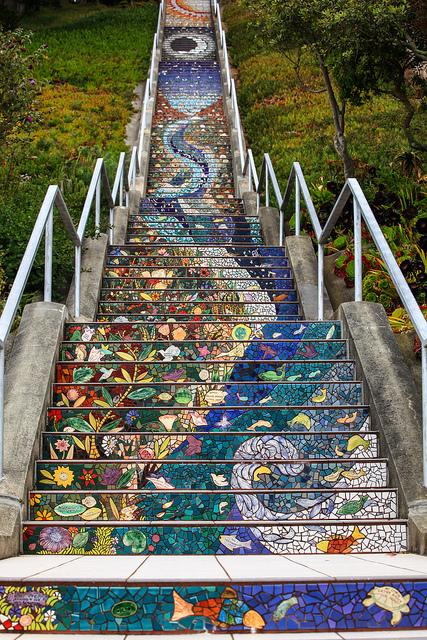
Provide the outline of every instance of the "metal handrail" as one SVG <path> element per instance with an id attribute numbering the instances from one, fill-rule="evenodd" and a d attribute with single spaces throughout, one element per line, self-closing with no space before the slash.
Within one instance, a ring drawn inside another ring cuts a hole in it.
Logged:
<path id="1" fill-rule="evenodd" d="M 259 180 L 255 162 L 254 159 L 252 150 L 248 149 L 243 169 L 243 176 L 248 176 L 248 181 L 249 191 L 255 190 L 254 191 L 258 192 Z M 254 189 L 251 188 L 254 186 Z"/>
<path id="2" fill-rule="evenodd" d="M 261 195 L 263 188 L 263 183 L 265 179 L 265 206 L 270 207 L 270 180 L 272 185 L 275 197 L 279 207 L 280 208 L 283 202 L 283 198 L 271 159 L 269 154 L 264 154 L 264 158 L 262 164 L 260 172 L 259 183 L 257 191 L 258 195 Z M 283 233 L 280 233 L 280 243 L 282 243 Z"/>
<path id="3" fill-rule="evenodd" d="M 128 181 L 135 187 L 136 175 L 140 173 L 143 164 L 142 159 L 142 154 L 144 150 L 145 134 L 147 123 L 147 117 L 150 101 L 154 100 L 155 96 L 154 85 L 154 77 L 158 51 L 161 45 L 160 34 L 163 18 L 165 14 L 165 1 L 161 0 L 158 17 L 157 28 L 156 32 L 154 36 L 149 73 L 145 86 L 144 96 L 141 107 L 141 112 L 138 136 L 136 148 L 136 160 L 130 162 L 135 162 L 136 171 L 129 171 Z M 132 163 L 132 169 L 135 167 Z"/>
<path id="4" fill-rule="evenodd" d="M 393 254 L 358 181 L 354 177 L 347 180 L 323 229 L 318 218 L 300 163 L 294 162 L 292 167 L 283 199 L 270 157 L 265 154 L 260 173 L 259 183 L 256 192 L 260 197 L 265 177 L 265 203 L 269 207 L 270 179 L 274 190 L 280 213 L 279 245 L 283 246 L 284 215 L 294 190 L 295 190 L 295 235 L 301 235 L 301 195 L 304 201 L 318 244 L 318 320 L 323 320 L 324 314 L 323 292 L 324 288 L 324 246 L 328 241 L 349 199 L 353 197 L 354 243 L 355 287 L 355 302 L 363 301 L 363 267 L 362 220 L 363 220 L 383 261 L 400 299 L 413 325 L 421 343 L 422 373 L 422 414 L 423 436 L 423 474 L 424 486 L 427 487 L 427 322 Z M 244 175 L 249 175 L 249 168 L 253 160 L 251 150 L 247 151 L 244 168 Z"/>
<path id="5" fill-rule="evenodd" d="M 45 237 L 45 267 L 44 300 L 49 303 L 52 299 L 52 275 L 54 207 L 57 207 L 64 226 L 76 248 L 81 246 L 81 240 L 75 228 L 71 217 L 58 185 L 52 185 L 48 188 L 19 267 L 0 318 L 0 480 L 3 476 L 4 464 L 4 391 L 5 357 L 5 344 L 14 322 L 27 282 L 35 261 L 44 234 Z"/>
<path id="6" fill-rule="evenodd" d="M 241 168 L 242 174 L 245 166 L 245 144 L 240 115 L 239 107 L 237 97 L 235 81 L 232 77 L 231 69 L 229 61 L 226 34 L 223 28 L 220 8 L 218 0 L 213 0 L 212 5 L 212 10 L 214 15 L 217 19 L 217 24 L 220 47 L 223 53 L 226 79 L 227 97 L 231 99 L 231 108 L 233 116 L 233 125 L 237 133 Z"/>

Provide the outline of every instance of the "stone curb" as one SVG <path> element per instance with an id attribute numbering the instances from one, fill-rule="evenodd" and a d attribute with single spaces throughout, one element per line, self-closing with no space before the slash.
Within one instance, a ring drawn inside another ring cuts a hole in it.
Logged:
<path id="1" fill-rule="evenodd" d="M 63 328 L 68 316 L 66 306 L 56 303 L 39 302 L 26 305 L 22 317 L 6 367 L 5 388 L 4 436 L 5 448 L 5 476 L 0 482 L 0 558 L 17 555 L 20 551 L 22 510 L 28 491 L 33 485 L 33 475 L 34 463 L 39 455 L 39 444 L 40 432 L 44 428 L 47 408 L 49 403 L 54 372 L 60 343 L 63 337 Z"/>

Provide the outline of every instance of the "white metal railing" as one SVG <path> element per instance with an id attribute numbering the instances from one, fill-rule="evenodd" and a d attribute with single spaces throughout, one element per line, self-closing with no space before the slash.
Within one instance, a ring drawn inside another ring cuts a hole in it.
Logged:
<path id="1" fill-rule="evenodd" d="M 52 298 L 52 275 L 54 206 L 58 209 L 63 223 L 69 236 L 76 247 L 80 247 L 81 241 L 75 228 L 59 187 L 52 185 L 47 190 L 46 194 L 35 223 L 23 257 L 0 318 L 0 480 L 3 476 L 4 462 L 4 406 L 5 396 L 4 392 L 5 362 L 5 345 L 14 321 L 31 271 L 44 235 L 45 256 L 44 301 L 50 302 Z"/>
<path id="2" fill-rule="evenodd" d="M 236 91 L 235 80 L 232 78 L 231 69 L 229 62 L 228 51 L 225 32 L 223 28 L 220 8 L 218 0 L 211 0 L 212 10 L 213 14 L 216 19 L 220 49 L 224 57 L 224 62 L 226 81 L 227 96 L 231 101 L 231 111 L 233 120 L 232 124 L 237 134 L 239 154 L 240 158 L 241 169 L 242 173 L 245 165 L 245 140 L 242 127 Z"/>
<path id="3" fill-rule="evenodd" d="M 116 206 L 123 206 L 124 195 L 129 205 L 129 190 L 135 189 L 137 176 L 141 167 L 141 154 L 143 147 L 149 101 L 153 96 L 155 67 L 158 60 L 158 51 L 161 44 L 160 34 L 165 13 L 165 0 L 161 0 L 156 31 L 154 38 L 149 74 L 144 97 L 137 145 L 132 148 L 128 172 L 126 172 L 126 152 L 120 153 L 112 190 L 110 185 L 105 164 L 102 158 L 97 159 L 77 229 L 74 225 L 63 196 L 58 186 L 54 185 L 49 186 L 35 223 L 23 257 L 0 318 L 0 480 L 3 476 L 4 464 L 4 402 L 5 344 L 12 327 L 43 236 L 45 237 L 45 258 L 44 301 L 48 302 L 52 301 L 52 274 L 54 207 L 58 209 L 63 223 L 75 247 L 75 316 L 80 315 L 81 264 L 82 245 L 91 211 L 94 208 L 96 234 L 100 231 L 102 195 L 107 200 L 109 211 L 109 228 L 108 239 L 110 244 L 114 244 L 114 210 Z"/>
<path id="4" fill-rule="evenodd" d="M 352 198 L 353 206 L 354 260 L 355 268 L 355 302 L 363 300 L 363 263 L 362 222 L 364 222 L 393 282 L 402 304 L 407 312 L 421 343 L 422 377 L 423 466 L 424 484 L 427 488 L 427 322 L 408 284 L 405 279 L 380 227 L 358 181 L 353 178 L 347 180 L 323 229 L 318 218 L 301 166 L 297 161 L 293 163 L 283 198 L 269 154 L 265 154 L 258 179 L 252 152 L 249 148 L 245 157 L 242 175 L 248 178 L 249 188 L 256 192 L 259 205 L 263 191 L 265 196 L 265 206 L 270 206 L 270 192 L 272 187 L 276 200 L 280 219 L 278 244 L 283 247 L 285 213 L 293 194 L 295 201 L 295 236 L 301 235 L 301 203 L 303 199 L 318 245 L 318 269 L 317 287 L 318 320 L 324 320 L 324 246 L 328 241 L 348 201 Z"/>
<path id="5" fill-rule="evenodd" d="M 150 106 L 150 102 L 153 103 L 155 96 L 154 78 L 157 65 L 159 61 L 159 50 L 161 46 L 161 32 L 163 21 L 165 14 L 165 0 L 161 0 L 159 7 L 159 12 L 158 16 L 157 29 L 154 38 L 152 51 L 150 68 L 142 102 L 138 140 L 136 147 L 135 169 L 132 178 L 134 182 L 137 174 L 143 167 L 142 156 L 144 145 L 147 133 L 146 129 L 148 121 L 148 114 Z M 131 182 L 131 175 L 129 179 Z"/>

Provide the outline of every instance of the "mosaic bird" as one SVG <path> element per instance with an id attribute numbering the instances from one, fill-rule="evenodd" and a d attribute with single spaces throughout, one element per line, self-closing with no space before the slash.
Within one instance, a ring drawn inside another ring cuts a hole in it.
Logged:
<path id="1" fill-rule="evenodd" d="M 239 600 L 237 592 L 232 587 L 226 587 L 219 598 L 210 598 L 210 599 L 194 604 L 185 600 L 175 591 L 173 591 L 174 609 L 171 621 L 175 622 L 187 617 L 201 616 L 209 619 L 216 627 L 224 629 L 228 628 L 232 626 L 242 625 L 248 628 L 259 630 L 263 629 L 266 623 L 262 616 L 256 611 L 250 609 L 243 601 Z"/>

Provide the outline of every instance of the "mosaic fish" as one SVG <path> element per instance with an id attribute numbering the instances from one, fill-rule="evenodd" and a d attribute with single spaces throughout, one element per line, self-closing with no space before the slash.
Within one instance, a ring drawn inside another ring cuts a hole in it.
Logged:
<path id="1" fill-rule="evenodd" d="M 298 599 L 294 596 L 284 600 L 278 605 L 273 614 L 273 621 L 278 622 L 283 619 L 286 615 L 289 609 L 298 604 Z"/>
<path id="2" fill-rule="evenodd" d="M 365 539 L 366 536 L 361 532 L 357 526 L 356 526 L 350 536 L 341 536 L 337 535 L 332 537 L 327 540 L 323 540 L 316 544 L 318 550 L 328 554 L 334 554 L 349 553 L 352 551 L 352 547 L 361 540 Z"/>
<path id="3" fill-rule="evenodd" d="M 219 598 L 212 598 L 195 604 L 186 601 L 175 591 L 173 591 L 174 609 L 171 621 L 175 622 L 187 617 L 201 616 L 208 619 L 217 627 L 225 629 L 231 626 L 242 625 L 248 628 L 259 630 L 263 629 L 266 623 L 262 616 L 256 611 L 250 609 L 243 601 L 239 600 L 237 592 L 230 587 L 226 587 Z"/>
<path id="4" fill-rule="evenodd" d="M 220 543 L 231 551 L 241 548 L 252 549 L 252 541 L 242 541 L 238 539 L 235 535 L 221 535 L 219 537 Z"/>
<path id="5" fill-rule="evenodd" d="M 360 499 L 348 501 L 336 512 L 340 515 L 346 515 L 355 514 L 362 510 L 368 503 L 372 503 L 374 501 L 369 501 L 369 496 L 364 495 L 359 498 Z"/>

